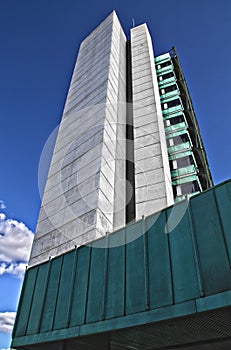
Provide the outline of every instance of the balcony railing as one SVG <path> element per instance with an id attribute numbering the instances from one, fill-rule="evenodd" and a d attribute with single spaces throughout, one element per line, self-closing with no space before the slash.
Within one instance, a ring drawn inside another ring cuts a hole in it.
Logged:
<path id="1" fill-rule="evenodd" d="M 187 142 L 185 142 L 181 144 L 172 146 L 170 147 L 168 147 L 168 153 L 170 154 L 180 152 L 184 150 L 191 149 L 191 145 L 189 141 Z"/>
<path id="2" fill-rule="evenodd" d="M 197 173 L 197 169 L 196 169 L 195 165 L 189 165 L 189 166 L 182 168 L 176 169 L 171 171 L 171 177 L 174 178 L 190 175 L 188 174 L 195 174 Z"/>
<path id="3" fill-rule="evenodd" d="M 171 91 L 167 93 L 161 95 L 160 97 L 161 101 L 162 101 L 169 98 L 169 97 L 176 96 L 180 96 L 180 93 L 178 89 Z"/>
<path id="4" fill-rule="evenodd" d="M 176 78 L 175 77 L 172 77 L 159 81 L 158 82 L 159 87 L 161 87 L 166 84 L 170 82 L 175 82 L 176 80 Z"/>
<path id="5" fill-rule="evenodd" d="M 166 72 L 170 71 L 174 71 L 172 70 L 174 69 L 172 64 L 170 65 L 169 65 L 165 67 L 158 69 L 156 69 L 157 75 L 159 75 Z"/>
<path id="6" fill-rule="evenodd" d="M 165 127 L 165 132 L 168 133 L 174 132 L 182 129 L 187 129 L 187 125 L 186 122 L 182 122 L 178 123 L 174 125 L 172 125 Z"/>

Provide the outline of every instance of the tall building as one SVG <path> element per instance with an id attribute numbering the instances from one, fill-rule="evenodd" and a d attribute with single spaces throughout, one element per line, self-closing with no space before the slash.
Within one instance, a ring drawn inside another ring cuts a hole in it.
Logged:
<path id="1" fill-rule="evenodd" d="M 30 262 L 31 266 L 72 249 L 75 246 L 86 244 L 130 222 L 158 211 L 185 197 L 185 195 L 199 192 L 210 187 L 212 183 L 206 156 L 189 94 L 176 52 L 164 54 L 155 58 L 151 39 L 146 23 L 131 29 L 131 39 L 127 40 L 115 12 L 113 12 L 81 43 L 66 102 L 51 163 L 40 212 Z"/>
<path id="2" fill-rule="evenodd" d="M 199 128 L 188 89 L 175 48 L 173 48 L 170 52 L 159 56 L 155 58 L 159 89 L 162 108 L 162 112 L 165 125 L 165 130 L 168 147 L 168 154 L 171 172 L 172 184 L 174 193 L 175 201 L 178 201 L 184 198 L 184 195 L 200 192 L 213 186 L 211 175 L 208 164 L 206 155 L 200 133 Z"/>
<path id="3" fill-rule="evenodd" d="M 168 349 L 179 346 L 183 349 L 215 349 L 206 345 L 215 342 L 223 342 L 231 338 L 229 315 L 231 304 L 231 276 L 230 203 L 228 199 L 231 192 L 230 182 L 214 188 L 199 128 L 188 89 L 175 48 L 161 55 L 155 56 L 147 25 L 143 24 L 131 29 L 128 41 L 114 11 L 81 43 L 56 141 L 47 179 L 30 259 L 23 286 L 14 329 L 12 346 L 17 349 L 34 350 L 40 349 L 69 350 L 78 349 L 83 350 Z"/>

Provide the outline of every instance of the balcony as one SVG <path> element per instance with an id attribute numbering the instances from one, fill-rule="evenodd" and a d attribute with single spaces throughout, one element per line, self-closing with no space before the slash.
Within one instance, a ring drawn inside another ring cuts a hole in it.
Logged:
<path id="1" fill-rule="evenodd" d="M 198 176 L 195 174 L 188 174 L 187 176 L 177 179 L 173 180 L 172 183 L 173 185 L 177 185 L 186 184 L 188 182 L 198 181 Z"/>
<path id="2" fill-rule="evenodd" d="M 179 111 L 183 111 L 183 109 L 182 105 L 176 105 L 178 106 L 171 107 L 167 109 L 162 110 L 163 117 L 164 115 L 165 117 L 165 115 L 173 113 Z"/>
<path id="3" fill-rule="evenodd" d="M 188 140 L 188 142 L 185 142 L 181 144 L 172 146 L 170 147 L 168 147 L 168 153 L 170 154 L 180 152 L 186 150 L 190 150 L 191 148 L 191 144 Z"/>
<path id="4" fill-rule="evenodd" d="M 169 156 L 169 160 L 179 159 L 180 158 L 188 156 L 193 155 L 192 151 L 191 150 L 187 150 L 179 153 L 171 154 L 173 155 Z"/>
<path id="5" fill-rule="evenodd" d="M 165 79 L 161 81 L 158 81 L 159 88 L 160 87 L 161 87 L 166 84 L 171 82 L 175 83 L 173 82 L 176 82 L 176 78 L 175 77 L 172 77 Z"/>
<path id="6" fill-rule="evenodd" d="M 176 169 L 171 171 L 171 177 L 174 178 L 186 176 L 191 174 L 195 174 L 197 173 L 197 169 L 196 169 L 195 165 L 191 165 L 183 168 Z"/>
<path id="7" fill-rule="evenodd" d="M 165 73 L 169 71 L 173 71 L 173 66 L 171 63 L 171 65 L 158 69 L 156 68 L 157 75 L 159 75 L 163 73 Z"/>
<path id="8" fill-rule="evenodd" d="M 158 62 L 158 64 L 170 59 L 170 55 L 169 53 L 165 53 L 165 54 L 160 55 L 156 57 L 155 57 L 154 61 L 155 61 L 157 65 Z"/>
<path id="9" fill-rule="evenodd" d="M 180 96 L 180 93 L 178 89 L 171 91 L 167 93 L 160 95 L 161 102 L 164 100 L 169 98 L 170 97 L 176 96 Z"/>
<path id="10" fill-rule="evenodd" d="M 165 132 L 168 133 L 174 132 L 182 129 L 187 129 L 187 125 L 186 122 L 180 122 L 180 123 L 173 125 L 172 125 L 165 127 Z"/>

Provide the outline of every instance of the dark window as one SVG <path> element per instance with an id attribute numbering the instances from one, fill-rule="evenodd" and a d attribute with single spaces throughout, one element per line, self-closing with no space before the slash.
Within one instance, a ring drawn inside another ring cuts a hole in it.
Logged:
<path id="1" fill-rule="evenodd" d="M 181 185 L 180 184 L 181 188 L 182 195 L 187 194 L 188 194 L 200 191 L 200 189 L 197 181 L 192 181 L 194 182 L 189 182 Z"/>
<path id="2" fill-rule="evenodd" d="M 190 156 L 188 156 L 180 158 L 173 160 L 170 161 L 170 169 L 173 170 L 183 168 L 191 165 L 194 164 L 193 158 L 190 154 Z"/>
<path id="3" fill-rule="evenodd" d="M 173 186 L 173 190 L 174 198 L 177 197 L 177 191 L 176 186 Z"/>
<path id="4" fill-rule="evenodd" d="M 198 182 L 196 181 L 192 181 L 184 184 L 178 185 L 173 186 L 173 190 L 174 196 L 175 197 L 183 195 L 186 195 L 191 193 L 200 192 L 200 188 Z"/>
<path id="5" fill-rule="evenodd" d="M 170 65 L 171 65 L 171 61 L 170 60 L 159 64 L 158 65 L 158 69 L 166 67 Z"/>
<path id="6" fill-rule="evenodd" d="M 171 125 L 175 125 L 184 121 L 184 117 L 185 116 L 181 115 L 179 116 L 165 120 L 165 125 L 167 126 Z"/>
<path id="7" fill-rule="evenodd" d="M 181 135 L 180 135 L 176 137 L 177 138 L 175 139 L 180 138 L 182 142 L 188 142 L 189 140 L 188 134 L 186 133 Z"/>
<path id="8" fill-rule="evenodd" d="M 170 78 L 174 76 L 174 73 L 172 72 L 168 72 L 170 73 L 163 74 L 163 75 L 158 77 L 159 82 L 160 81 Z"/>
<path id="9" fill-rule="evenodd" d="M 189 141 L 188 133 L 187 135 L 186 133 L 172 138 L 167 139 L 167 142 L 168 146 L 178 145 Z M 170 141 L 171 140 L 173 141 Z"/>
<path id="10" fill-rule="evenodd" d="M 167 103 L 169 108 L 172 107 L 176 106 L 181 104 L 180 99 L 175 99 L 173 100 L 172 100 L 168 102 Z"/>
<path id="11" fill-rule="evenodd" d="M 164 88 L 166 94 L 167 93 L 168 93 L 172 91 L 177 90 L 177 86 L 178 85 L 174 84 L 172 85 L 171 85 L 167 87 Z"/>
<path id="12" fill-rule="evenodd" d="M 180 99 L 178 98 L 167 102 L 165 102 L 161 104 L 162 108 L 162 110 L 173 107 L 180 105 L 181 105 Z"/>
<path id="13" fill-rule="evenodd" d="M 169 163 L 171 172 L 173 170 L 175 170 L 173 163 L 173 160 L 170 160 Z"/>
<path id="14" fill-rule="evenodd" d="M 190 156 L 188 156 L 177 159 L 177 167 L 179 168 L 183 168 L 194 164 L 193 158 L 190 154 Z"/>

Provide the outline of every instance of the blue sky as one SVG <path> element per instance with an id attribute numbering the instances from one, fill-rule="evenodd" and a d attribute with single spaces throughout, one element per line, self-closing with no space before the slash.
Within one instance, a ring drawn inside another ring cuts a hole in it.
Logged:
<path id="1" fill-rule="evenodd" d="M 35 229 L 40 203 L 38 184 L 38 164 L 43 147 L 50 133 L 59 123 L 80 42 L 115 8 L 127 36 L 134 17 L 136 26 L 146 21 L 153 38 L 155 53 L 160 54 L 165 52 L 175 45 L 179 54 L 196 112 L 215 184 L 223 181 L 231 177 L 230 151 L 231 109 L 230 101 L 231 55 L 231 0 L 212 1 L 208 0 L 167 0 L 163 1 L 151 0 L 134 1 L 110 0 L 90 0 L 86 1 L 68 0 L 9 0 L 0 2 L 0 124 L 1 146 L 0 199 L 0 237 L 9 237 L 0 241 L 0 350 L 9 348 L 10 332 L 22 279 L 22 272 L 27 259 L 32 236 Z"/>

